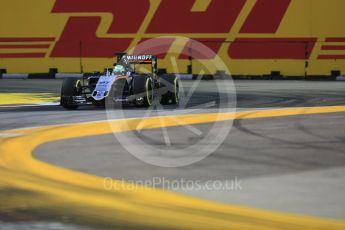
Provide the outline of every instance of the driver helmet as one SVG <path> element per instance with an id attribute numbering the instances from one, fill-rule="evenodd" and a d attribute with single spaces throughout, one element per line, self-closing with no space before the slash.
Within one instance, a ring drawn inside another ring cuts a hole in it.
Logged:
<path id="1" fill-rule="evenodd" d="M 114 68 L 113 72 L 116 74 L 124 74 L 125 72 L 125 67 L 122 65 L 116 65 Z"/>

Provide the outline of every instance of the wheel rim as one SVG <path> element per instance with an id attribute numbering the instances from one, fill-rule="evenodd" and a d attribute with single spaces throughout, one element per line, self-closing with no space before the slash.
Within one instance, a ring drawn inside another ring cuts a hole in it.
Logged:
<path id="1" fill-rule="evenodd" d="M 153 97 L 153 92 L 152 92 L 153 90 L 152 81 L 148 78 L 146 82 L 146 96 L 149 107 L 150 106 L 152 105 Z"/>
<path id="2" fill-rule="evenodd" d="M 82 88 L 81 81 L 79 80 L 77 80 L 75 84 L 75 96 L 79 96 L 82 92 Z"/>
<path id="3" fill-rule="evenodd" d="M 180 102 L 179 101 L 179 85 L 178 80 L 176 77 L 175 79 L 174 85 L 175 89 L 175 95 L 176 103 Z"/>

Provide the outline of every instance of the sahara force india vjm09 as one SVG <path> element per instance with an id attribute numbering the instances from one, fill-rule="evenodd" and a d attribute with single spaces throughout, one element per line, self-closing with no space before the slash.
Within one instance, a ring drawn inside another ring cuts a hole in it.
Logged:
<path id="1" fill-rule="evenodd" d="M 104 106 L 109 103 L 114 106 L 121 105 L 130 105 L 147 107 L 151 106 L 157 97 L 161 104 L 179 104 L 179 80 L 175 75 L 167 74 L 158 76 L 157 72 L 157 57 L 153 55 L 136 55 L 118 54 L 115 66 L 112 71 L 107 70 L 105 74 L 78 79 L 74 78 L 66 78 L 63 82 L 61 93 L 61 105 L 65 108 L 71 110 L 76 109 L 81 105 L 89 105 Z M 138 73 L 135 68 L 140 64 L 147 64 L 151 65 L 151 73 Z"/>

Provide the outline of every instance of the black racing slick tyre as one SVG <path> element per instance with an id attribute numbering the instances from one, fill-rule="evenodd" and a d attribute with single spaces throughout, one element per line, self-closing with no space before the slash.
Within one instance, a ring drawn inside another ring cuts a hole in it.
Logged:
<path id="1" fill-rule="evenodd" d="M 160 101 L 162 105 L 172 104 L 175 105 L 179 103 L 179 80 L 177 76 L 175 75 L 162 75 L 160 78 L 160 90 L 159 90 L 161 97 L 161 101 Z"/>
<path id="2" fill-rule="evenodd" d="M 82 91 L 82 88 L 80 80 L 75 78 L 67 78 L 65 79 L 64 79 L 61 90 L 61 96 L 60 103 L 63 108 L 70 110 L 74 110 L 78 108 L 78 105 L 74 103 L 73 98 L 73 96 L 77 96 L 81 95 Z"/>
<path id="3" fill-rule="evenodd" d="M 139 105 L 144 105 L 142 106 L 148 107 L 152 105 L 154 97 L 153 88 L 154 88 L 153 83 L 153 81 L 151 77 L 144 75 L 134 75 L 133 77 L 133 81 L 132 85 L 133 89 L 133 95 L 135 95 L 137 99 L 137 104 Z M 140 100 L 138 99 L 142 99 L 142 103 L 140 104 Z"/>

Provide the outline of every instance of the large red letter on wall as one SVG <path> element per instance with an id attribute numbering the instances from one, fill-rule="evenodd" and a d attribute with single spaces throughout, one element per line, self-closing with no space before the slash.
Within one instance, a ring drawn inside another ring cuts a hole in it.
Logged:
<path id="1" fill-rule="evenodd" d="M 296 59 L 298 60 L 309 59 L 311 53 L 314 47 L 316 42 L 316 38 L 237 38 L 231 45 L 228 51 L 229 57 L 233 59 Z"/>
<path id="2" fill-rule="evenodd" d="M 53 50 L 51 57 L 80 57 L 80 55 L 84 57 L 112 57 L 115 52 L 122 52 L 127 49 L 132 40 L 131 38 L 101 38 L 96 36 L 96 32 L 101 22 L 101 17 L 95 16 L 74 16 L 69 19 L 59 40 Z M 149 0 L 99 0 L 95 1 L 75 0 L 57 0 L 52 12 L 57 13 L 111 13 L 113 16 L 113 20 L 107 32 L 110 34 L 123 33 L 137 33 L 150 7 Z"/>
<path id="3" fill-rule="evenodd" d="M 292 0 L 257 0 L 256 4 L 249 15 L 240 31 L 242 33 L 276 33 L 277 30 Z"/>
<path id="4" fill-rule="evenodd" d="M 196 0 L 162 0 L 160 5 L 149 27 L 147 32 L 152 33 L 228 33 L 241 11 L 246 1 L 247 0 L 212 0 L 206 12 L 192 12 L 191 10 Z"/>
<path id="5" fill-rule="evenodd" d="M 62 35 L 59 40 L 56 44 L 51 54 L 51 57 L 114 57 L 115 52 L 122 52 L 126 50 L 129 46 L 132 40 L 131 38 L 100 38 L 96 37 L 96 31 L 98 27 L 101 20 L 99 17 L 86 18 L 76 17 L 71 17 L 68 22 L 66 26 Z"/>
<path id="6" fill-rule="evenodd" d="M 191 50 L 192 58 L 197 59 L 211 59 L 215 58 L 218 53 L 220 48 L 225 40 L 225 38 L 209 38 L 207 39 L 199 38 L 197 39 L 189 40 L 183 50 L 181 56 L 180 54 L 180 59 L 187 59 L 191 53 L 189 53 Z"/>

